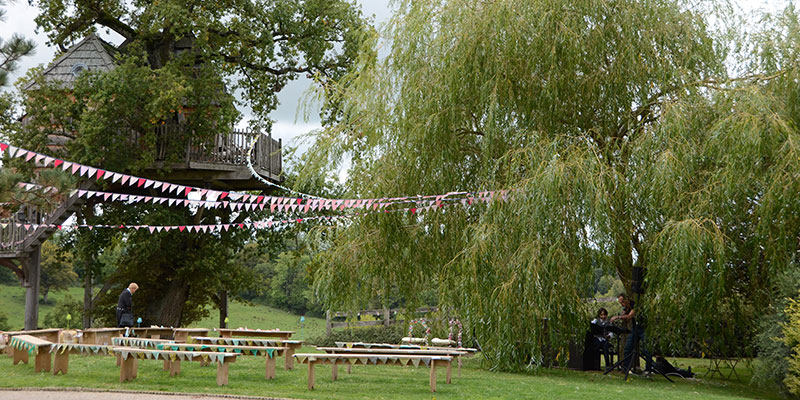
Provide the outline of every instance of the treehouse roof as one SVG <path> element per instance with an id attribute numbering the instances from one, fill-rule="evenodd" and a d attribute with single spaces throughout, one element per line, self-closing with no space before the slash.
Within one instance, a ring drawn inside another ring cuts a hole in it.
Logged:
<path id="1" fill-rule="evenodd" d="M 67 88 L 72 87 L 73 83 L 82 71 L 107 71 L 113 69 L 116 65 L 113 58 L 113 54 L 118 50 L 111 44 L 102 40 L 94 34 L 90 34 L 79 42 L 71 47 L 63 54 L 51 63 L 43 73 L 44 78 L 51 82 L 55 81 L 62 82 Z M 36 87 L 36 85 L 33 81 L 25 87 L 25 91 Z"/>

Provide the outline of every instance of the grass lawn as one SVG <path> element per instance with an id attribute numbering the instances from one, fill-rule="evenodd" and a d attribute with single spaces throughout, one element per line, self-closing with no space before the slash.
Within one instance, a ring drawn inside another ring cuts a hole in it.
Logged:
<path id="1" fill-rule="evenodd" d="M 746 398 L 777 399 L 782 398 L 772 391 L 757 389 L 749 385 L 749 368 L 736 367 L 743 381 L 721 379 L 668 382 L 661 377 L 650 379 L 634 377 L 625 383 L 619 373 L 605 376 L 599 373 L 581 372 L 559 369 L 546 369 L 537 374 L 496 373 L 480 369 L 477 357 L 466 362 L 460 378 L 453 371 L 453 385 L 444 385 L 444 371 L 440 370 L 436 393 L 430 393 L 428 387 L 429 369 L 393 366 L 355 366 L 351 375 L 340 367 L 339 378 L 334 384 L 330 377 L 330 366 L 317 367 L 316 390 L 307 390 L 307 369 L 302 365 L 297 365 L 295 370 L 288 371 L 281 369 L 282 359 L 278 360 L 277 378 L 270 381 L 264 379 L 264 363 L 262 357 L 243 357 L 230 366 L 229 386 L 217 387 L 215 383 L 216 368 L 184 362 L 179 377 L 170 377 L 162 368 L 162 361 L 140 360 L 137 380 L 119 384 L 119 370 L 113 357 L 96 356 L 92 357 L 71 356 L 68 375 L 53 376 L 49 373 L 34 373 L 33 364 L 13 366 L 11 357 L 0 356 L 0 387 L 80 387 L 110 389 L 246 395 L 320 399 L 351 398 L 457 399 L 464 398 L 525 398 L 615 399 L 657 400 L 678 399 L 742 399 Z M 690 363 L 702 372 L 705 360 L 678 360 L 678 364 Z"/>

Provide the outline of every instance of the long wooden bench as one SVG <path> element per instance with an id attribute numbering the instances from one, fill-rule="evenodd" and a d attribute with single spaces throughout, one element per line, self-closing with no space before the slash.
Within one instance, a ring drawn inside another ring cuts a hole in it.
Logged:
<path id="1" fill-rule="evenodd" d="M 27 364 L 29 355 L 35 356 L 35 372 L 46 371 L 50 371 L 51 367 L 51 358 L 49 350 L 53 343 L 49 341 L 28 335 L 17 335 L 10 338 L 9 346 L 14 349 L 13 358 L 14 356 L 13 364 L 16 365 L 21 361 Z"/>
<path id="2" fill-rule="evenodd" d="M 169 344 L 161 344 L 156 347 L 161 350 L 186 351 L 219 352 L 236 353 L 242 355 L 265 356 L 265 379 L 275 379 L 276 358 L 283 355 L 287 348 L 283 347 L 247 346 L 219 345 L 201 344 L 171 343 Z"/>
<path id="3" fill-rule="evenodd" d="M 169 361 L 170 369 L 169 367 L 170 376 L 177 376 L 180 372 L 181 361 L 194 361 L 198 362 L 207 361 L 212 361 L 217 363 L 217 376 L 216 381 L 219 386 L 227 385 L 228 381 L 228 373 L 229 365 L 236 361 L 237 353 L 222 353 L 191 351 L 176 351 L 144 349 L 128 347 L 115 347 L 111 350 L 121 358 L 120 382 L 130 381 L 136 378 L 138 370 L 138 360 L 143 359 L 162 360 Z"/>
<path id="4" fill-rule="evenodd" d="M 467 352 L 453 349 L 420 349 L 388 348 L 350 348 L 328 347 L 318 347 L 315 349 L 331 354 L 373 354 L 414 355 L 445 356 L 451 356 L 457 361 L 459 378 L 460 377 L 461 357 L 470 355 Z M 347 364 L 347 372 L 351 373 L 351 365 Z M 448 383 L 451 380 L 448 374 Z M 332 368 L 338 368 L 335 364 Z"/>
<path id="5" fill-rule="evenodd" d="M 216 337 L 192 336 L 190 342 L 203 344 L 240 346 L 244 345 L 249 346 L 278 347 L 283 347 L 287 348 L 285 352 L 285 363 L 284 368 L 287 370 L 293 370 L 293 364 L 294 360 L 293 355 L 297 349 L 301 348 L 304 342 L 302 340 L 280 339 L 250 338 L 232 338 Z"/>
<path id="6" fill-rule="evenodd" d="M 60 371 L 63 374 L 67 374 L 70 354 L 95 355 L 102 355 L 106 356 L 113 355 L 113 351 L 111 350 L 111 346 L 104 345 L 84 344 L 55 343 L 50 346 L 49 352 L 54 355 L 53 368 L 53 375 L 57 375 Z"/>
<path id="7" fill-rule="evenodd" d="M 308 364 L 308 389 L 314 389 L 315 385 L 315 374 L 314 369 L 315 365 L 328 364 L 335 366 L 338 364 L 363 365 L 399 365 L 403 366 L 412 365 L 416 367 L 422 365 L 430 367 L 430 377 L 429 381 L 431 393 L 436 391 L 436 371 L 438 366 L 446 367 L 447 377 L 446 383 L 450 383 L 452 357 L 448 356 L 438 356 L 382 354 L 338 354 L 300 353 L 293 356 L 300 364 Z M 338 372 L 337 368 L 332 368 L 332 380 L 335 381 L 338 376 Z"/>

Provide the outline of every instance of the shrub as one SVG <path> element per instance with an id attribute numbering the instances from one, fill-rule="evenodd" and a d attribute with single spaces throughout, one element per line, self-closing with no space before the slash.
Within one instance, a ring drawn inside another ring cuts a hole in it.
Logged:
<path id="1" fill-rule="evenodd" d="M 403 331 L 402 326 L 395 325 L 389 326 L 379 326 L 355 327 L 348 329 L 332 331 L 330 335 L 325 335 L 315 338 L 310 339 L 309 342 L 317 346 L 323 346 L 330 347 L 335 346 L 335 342 L 357 342 L 380 343 L 399 343 L 403 335 Z"/>
<path id="2" fill-rule="evenodd" d="M 67 328 L 68 322 L 65 317 L 69 314 L 72 318 L 69 322 L 69 328 L 78 328 L 81 326 L 81 322 L 83 315 L 83 303 L 79 300 L 73 298 L 69 295 L 65 295 L 63 299 L 57 301 L 55 308 L 46 315 L 44 321 L 45 328 Z"/>
<path id="3" fill-rule="evenodd" d="M 753 382 L 760 385 L 778 385 L 784 392 L 788 389 L 785 385 L 785 381 L 789 367 L 789 361 L 792 356 L 792 349 L 785 343 L 783 328 L 789 321 L 786 311 L 790 303 L 789 298 L 796 296 L 800 287 L 800 271 L 793 269 L 777 280 L 779 286 L 775 296 L 775 303 L 759 318 L 755 343 L 759 362 L 755 364 Z"/>
<path id="4" fill-rule="evenodd" d="M 791 351 L 791 355 L 787 361 L 788 366 L 783 383 L 784 383 L 788 392 L 794 395 L 800 395 L 800 302 L 794 299 L 789 299 L 789 304 L 786 310 L 788 321 L 781 325 L 784 337 L 783 344 Z"/>

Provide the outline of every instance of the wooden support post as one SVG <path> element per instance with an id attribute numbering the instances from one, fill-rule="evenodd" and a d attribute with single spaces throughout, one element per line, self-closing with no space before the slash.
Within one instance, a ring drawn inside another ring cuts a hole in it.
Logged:
<path id="1" fill-rule="evenodd" d="M 61 352 L 57 351 L 55 354 L 53 366 L 53 372 L 52 370 L 54 376 L 60 372 L 64 375 L 66 375 L 68 371 L 69 357 L 69 351 Z"/>
<path id="2" fill-rule="evenodd" d="M 267 353 L 266 357 L 265 368 L 265 379 L 275 379 L 276 362 L 277 354 L 273 353 L 273 355 L 271 358 Z"/>
<path id="3" fill-rule="evenodd" d="M 430 386 L 431 392 L 436 392 L 436 361 L 432 360 L 430 366 Z"/>
<path id="4" fill-rule="evenodd" d="M 178 359 L 175 360 L 170 362 L 170 376 L 176 376 L 180 373 L 181 365 L 181 361 Z"/>
<path id="5" fill-rule="evenodd" d="M 135 379 L 136 374 L 136 370 L 138 365 L 139 364 L 135 363 L 136 357 L 130 354 L 127 359 L 122 360 L 122 364 L 120 370 L 120 382 L 124 382 Z"/>
<path id="6" fill-rule="evenodd" d="M 17 365 L 20 361 L 26 364 L 29 362 L 29 358 L 27 350 L 13 349 L 13 365 Z"/>
<path id="7" fill-rule="evenodd" d="M 221 362 L 217 362 L 217 382 L 218 386 L 222 386 L 228 384 L 229 363 L 223 362 L 219 361 Z"/>
<path id="8" fill-rule="evenodd" d="M 35 372 L 39 372 L 44 371 L 48 372 L 51 371 L 51 355 L 49 352 L 49 348 L 40 348 L 38 353 L 35 357 Z"/>
<path id="9" fill-rule="evenodd" d="M 338 365 L 336 364 L 337 360 L 333 360 L 332 369 L 332 380 L 335 382 L 338 376 Z"/>
<path id="10" fill-rule="evenodd" d="M 38 326 L 38 315 L 39 305 L 38 301 L 39 293 L 41 269 L 40 266 L 40 246 L 35 246 L 25 262 L 26 286 L 26 302 L 24 326 L 24 330 L 35 330 Z"/>
<path id="11" fill-rule="evenodd" d="M 293 356 L 294 352 L 294 348 L 287 348 L 285 352 L 286 357 L 285 358 L 285 369 L 288 370 L 293 370 L 294 360 Z"/>
<path id="12" fill-rule="evenodd" d="M 315 380 L 314 367 L 315 361 L 308 360 L 308 388 L 309 390 L 313 390 L 315 385 Z"/>

